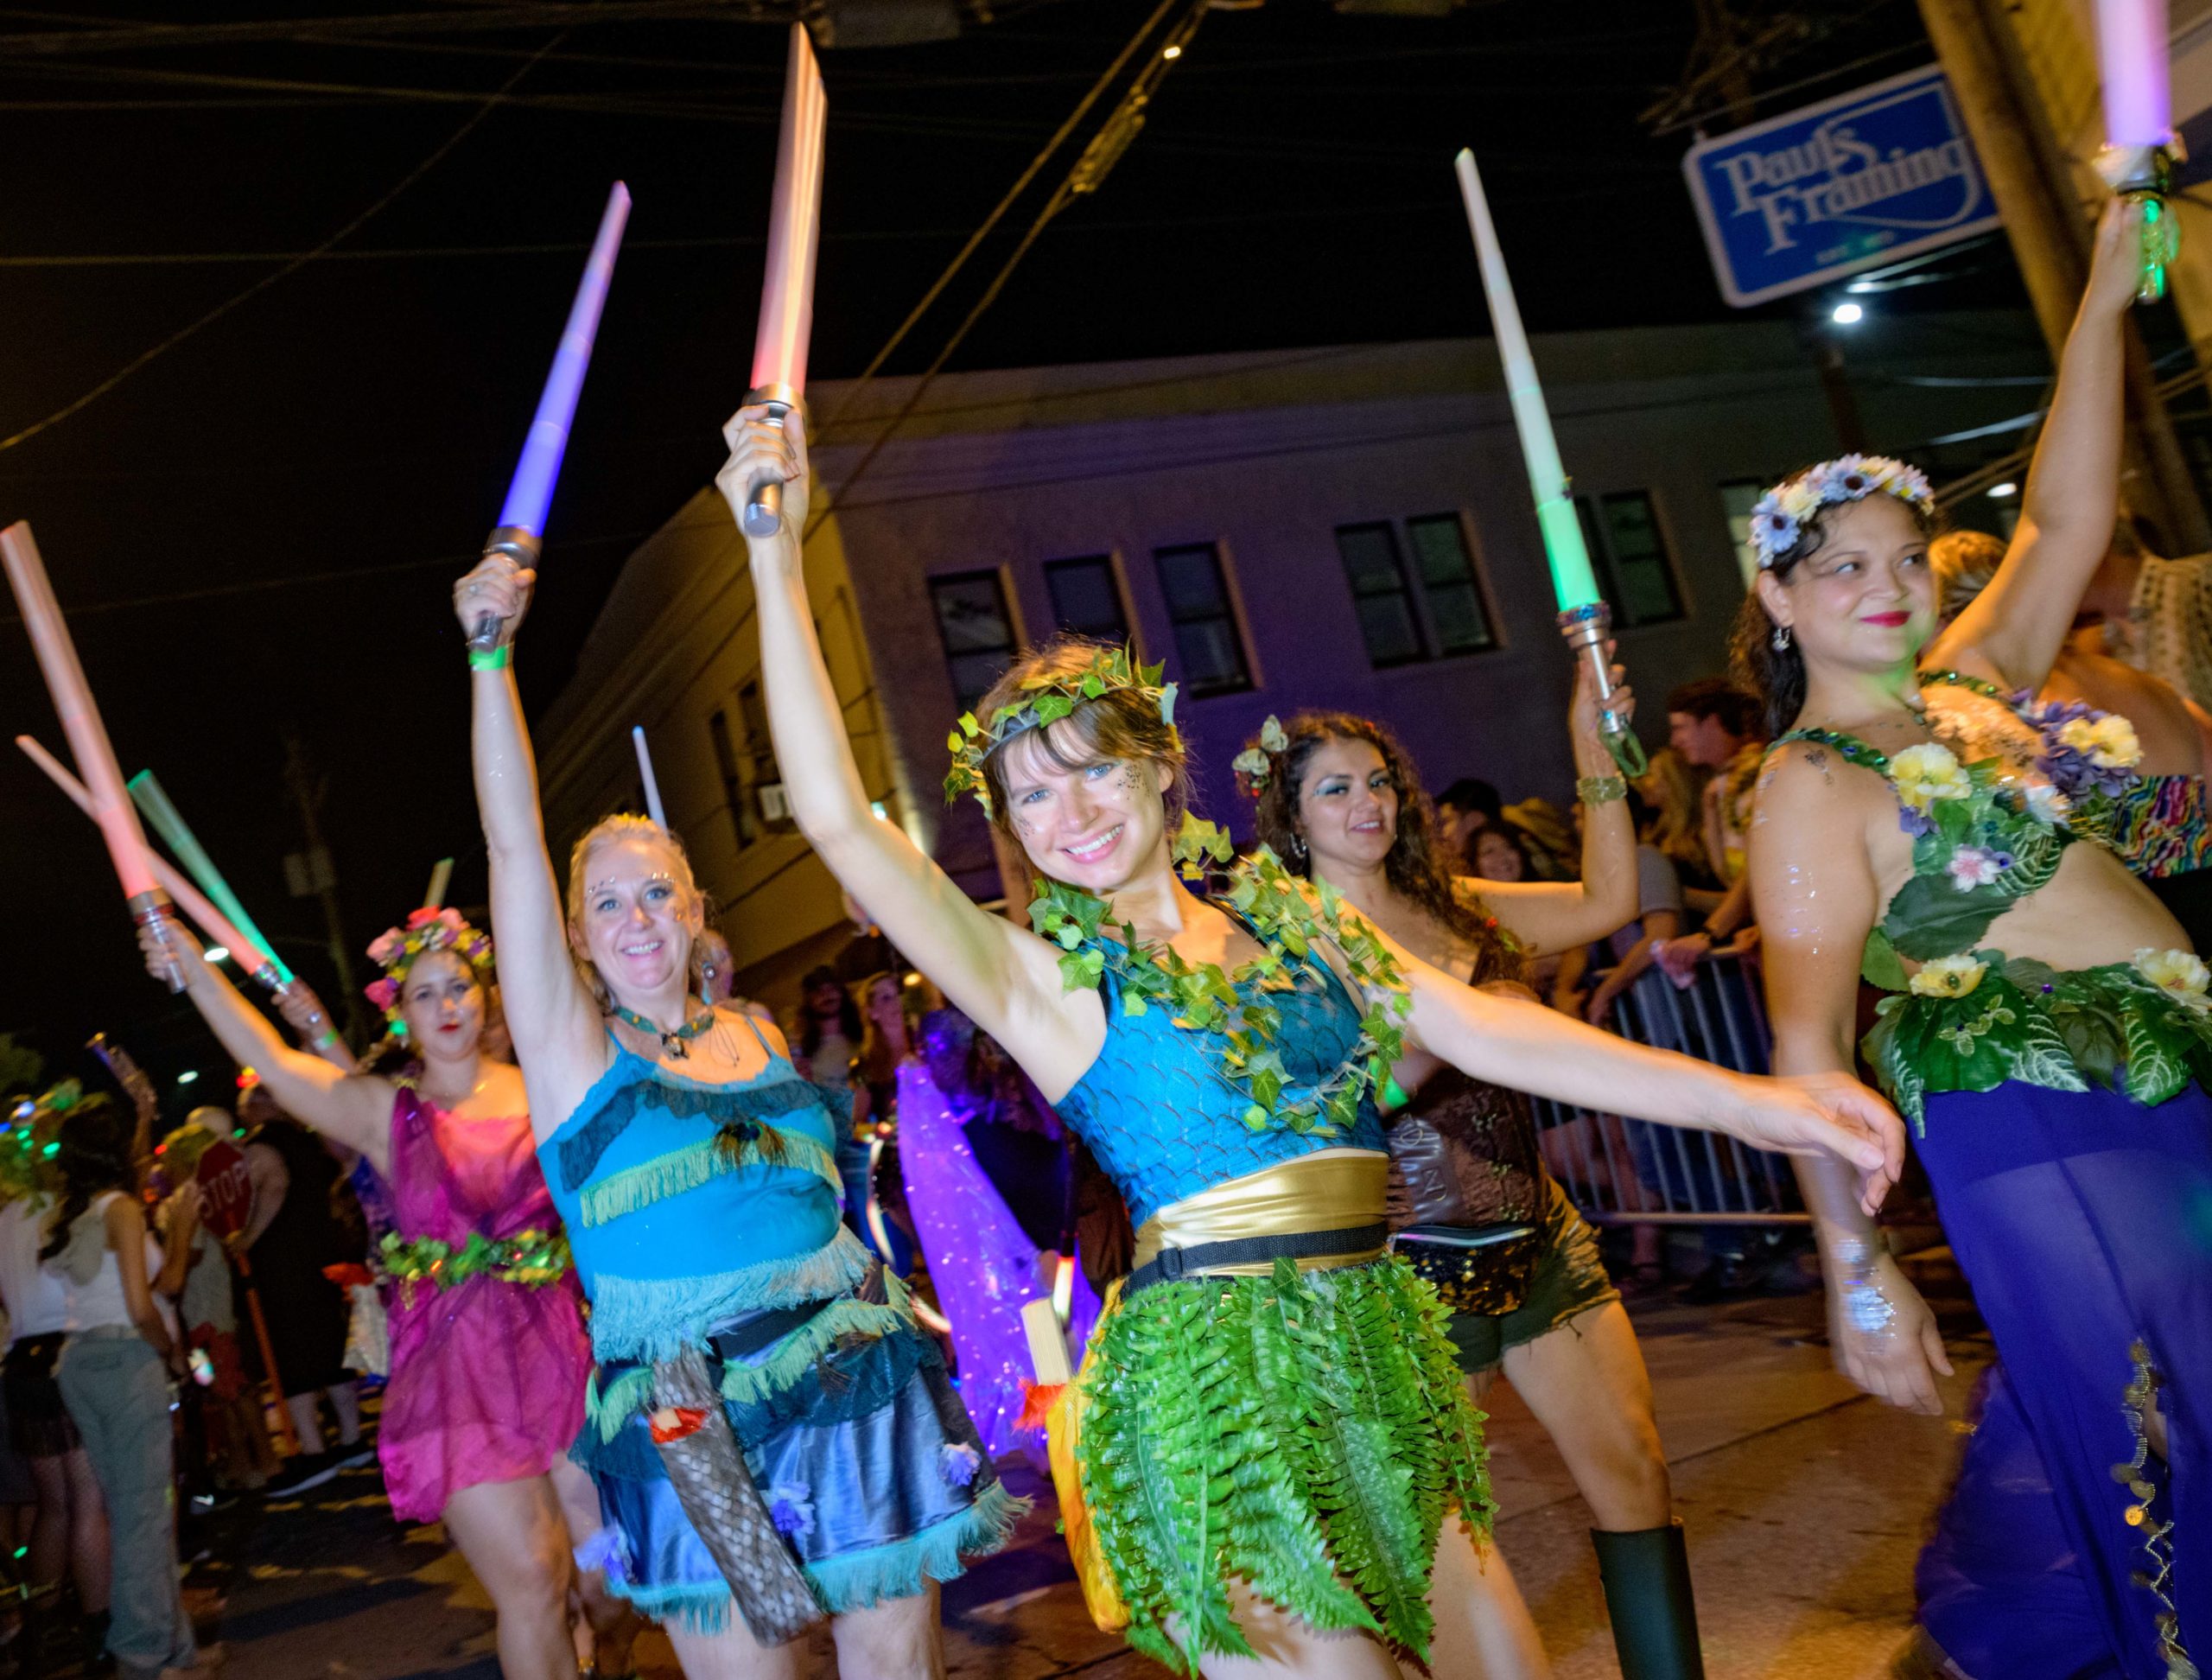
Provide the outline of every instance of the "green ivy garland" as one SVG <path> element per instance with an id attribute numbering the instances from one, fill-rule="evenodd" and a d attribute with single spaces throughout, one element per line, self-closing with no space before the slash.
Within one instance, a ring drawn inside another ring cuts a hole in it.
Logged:
<path id="1" fill-rule="evenodd" d="M 1032 728 L 1041 728 L 1070 716 L 1078 704 L 1120 690 L 1137 692 L 1158 710 L 1163 722 L 1173 729 L 1177 684 L 1160 683 L 1165 665 L 1135 665 L 1127 646 L 1099 649 L 1086 669 L 1068 678 L 1036 673 L 1022 680 L 1026 699 L 995 710 L 987 727 L 971 712 L 963 715 L 947 739 L 953 762 L 944 784 L 946 803 L 955 802 L 962 792 L 972 792 L 988 814 L 992 805 L 982 767 L 985 758 L 1014 735 Z"/>

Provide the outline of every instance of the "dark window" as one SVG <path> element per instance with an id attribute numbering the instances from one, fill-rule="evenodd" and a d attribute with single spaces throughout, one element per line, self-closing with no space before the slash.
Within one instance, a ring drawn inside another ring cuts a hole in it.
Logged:
<path id="1" fill-rule="evenodd" d="M 1381 668 L 1421 659 L 1425 652 L 1421 632 L 1415 615 L 1395 531 L 1387 521 L 1338 526 L 1335 538 L 1353 596 L 1355 613 L 1372 665 Z"/>
<path id="2" fill-rule="evenodd" d="M 719 710 L 710 714 L 708 722 L 710 741 L 725 799 L 734 819 L 738 847 L 741 849 L 759 837 L 758 815 L 753 806 L 734 747 L 726 712 Z"/>
<path id="3" fill-rule="evenodd" d="M 1447 513 L 1408 519 L 1407 534 L 1427 611 L 1434 646 L 1440 656 L 1486 650 L 1497 645 L 1467 544 L 1465 525 L 1459 513 Z"/>
<path id="4" fill-rule="evenodd" d="M 972 708 L 1011 664 L 1016 649 L 1016 638 L 999 573 L 995 570 L 930 579 L 929 586 L 957 703 L 964 710 Z"/>
<path id="5" fill-rule="evenodd" d="M 1125 643 L 1129 640 L 1128 627 L 1110 556 L 1101 555 L 1047 562 L 1044 571 L 1057 629 L 1107 642 Z"/>
<path id="6" fill-rule="evenodd" d="M 1184 690 L 1194 696 L 1232 692 L 1252 685 L 1243 646 L 1236 624 L 1217 546 L 1210 543 L 1159 549 L 1154 551 L 1157 570 L 1175 638 Z"/>
<path id="7" fill-rule="evenodd" d="M 1721 481 L 1718 487 L 1732 542 L 1735 547 L 1740 570 L 1748 588 L 1758 572 L 1757 552 L 1751 536 L 1751 512 L 1772 480 L 1732 480 Z"/>
<path id="8" fill-rule="evenodd" d="M 1577 500 L 1585 532 L 1594 562 L 1605 582 L 1615 625 L 1624 627 L 1680 619 L 1684 612 L 1666 545 L 1649 494 L 1640 490 Z"/>
<path id="9" fill-rule="evenodd" d="M 760 684 L 756 681 L 743 684 L 739 694 L 739 710 L 744 730 L 742 766 L 750 797 L 747 803 L 757 823 L 768 829 L 786 829 L 791 825 L 780 799 L 781 774 L 773 748 L 766 706 Z M 764 799 L 762 790 L 772 788 L 778 792 Z M 776 800 L 772 808 L 767 800 Z"/>

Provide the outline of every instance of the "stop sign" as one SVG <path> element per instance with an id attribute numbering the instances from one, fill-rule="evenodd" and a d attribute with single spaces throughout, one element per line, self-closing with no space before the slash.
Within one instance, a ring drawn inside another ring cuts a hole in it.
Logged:
<path id="1" fill-rule="evenodd" d="M 200 1192 L 202 1224 L 219 1239 L 228 1239 L 245 1229 L 251 1217 L 254 1191 L 247 1162 L 241 1150 L 228 1140 L 217 1140 L 203 1152 L 196 1169 L 194 1181 Z"/>

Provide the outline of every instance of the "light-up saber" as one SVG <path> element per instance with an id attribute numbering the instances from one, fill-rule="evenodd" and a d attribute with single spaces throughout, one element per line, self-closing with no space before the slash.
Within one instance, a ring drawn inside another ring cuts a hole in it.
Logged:
<path id="1" fill-rule="evenodd" d="M 130 780 L 128 790 L 145 819 L 153 825 L 203 893 L 249 941 L 242 949 L 225 939 L 216 941 L 236 951 L 262 953 L 276 977 L 272 991 L 291 984 L 295 977 L 255 924 L 150 770 L 143 770 Z"/>
<path id="2" fill-rule="evenodd" d="M 666 832 L 668 824 L 643 726 L 633 726 L 631 733 L 640 773 L 644 798 L 649 816 L 653 824 Z"/>
<path id="3" fill-rule="evenodd" d="M 2116 194 L 2141 205 L 2143 217 L 2138 302 L 2152 302 L 2164 296 L 2167 268 L 2177 254 L 2179 226 L 2167 198 L 2173 164 L 2183 153 L 2171 125 L 2167 0 L 2097 0 L 2096 18 L 2107 142 L 2094 162 L 2098 172 Z"/>
<path id="4" fill-rule="evenodd" d="M 1611 610 L 1601 597 L 1513 291 L 1472 152 L 1463 148 L 1455 164 L 1477 251 L 1513 413 L 1530 482 L 1559 610 L 1557 621 L 1570 647 L 1582 651 L 1592 666 L 1603 735 L 1612 756 L 1626 775 L 1639 775 L 1649 767 L 1640 743 L 1620 716 L 1605 703 L 1614 692 L 1607 651 Z"/>
<path id="5" fill-rule="evenodd" d="M 791 25 L 764 280 L 747 404 L 766 404 L 779 421 L 802 403 L 810 329 L 823 162 L 826 96 L 806 29 L 796 22 Z M 741 523 L 747 535 L 762 538 L 775 534 L 782 521 L 781 482 L 772 480 L 753 486 Z"/>
<path id="6" fill-rule="evenodd" d="M 505 552 L 523 566 L 535 568 L 541 552 L 544 521 L 558 475 L 630 206 L 627 187 L 618 181 L 612 188 L 524 445 L 494 529 L 486 542 L 484 553 Z M 500 620 L 489 614 L 480 620 L 470 646 L 486 650 L 496 644 Z"/>
<path id="7" fill-rule="evenodd" d="M 438 861 L 435 865 L 423 902 L 425 907 L 435 909 L 442 907 L 454 861 L 451 856 Z"/>
<path id="8" fill-rule="evenodd" d="M 73 754 L 89 789 L 92 814 L 99 824 L 134 920 L 165 943 L 175 907 L 156 879 L 145 840 L 28 523 L 18 521 L 0 532 L 0 557 Z M 185 982 L 181 969 L 172 966 L 168 980 L 173 991 L 181 991 Z"/>

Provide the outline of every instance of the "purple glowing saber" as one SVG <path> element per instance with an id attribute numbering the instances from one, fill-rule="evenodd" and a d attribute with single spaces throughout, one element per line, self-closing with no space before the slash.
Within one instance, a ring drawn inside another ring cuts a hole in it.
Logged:
<path id="1" fill-rule="evenodd" d="M 2095 159 L 2096 170 L 2115 193 L 2140 205 L 2142 219 L 2139 302 L 2156 302 L 2166 290 L 2166 268 L 2177 254 L 2178 226 L 2168 200 L 2172 165 L 2179 150 L 2172 130 L 2167 0 L 2096 0 L 2097 34 L 2107 143 Z"/>
<path id="2" fill-rule="evenodd" d="M 626 187 L 618 181 L 612 188 L 524 448 L 493 531 L 486 542 L 485 553 L 506 552 L 524 566 L 535 567 L 539 556 L 545 518 L 561 466 L 631 203 Z M 486 650 L 496 645 L 500 620 L 488 614 L 480 620 L 470 646 Z"/>

